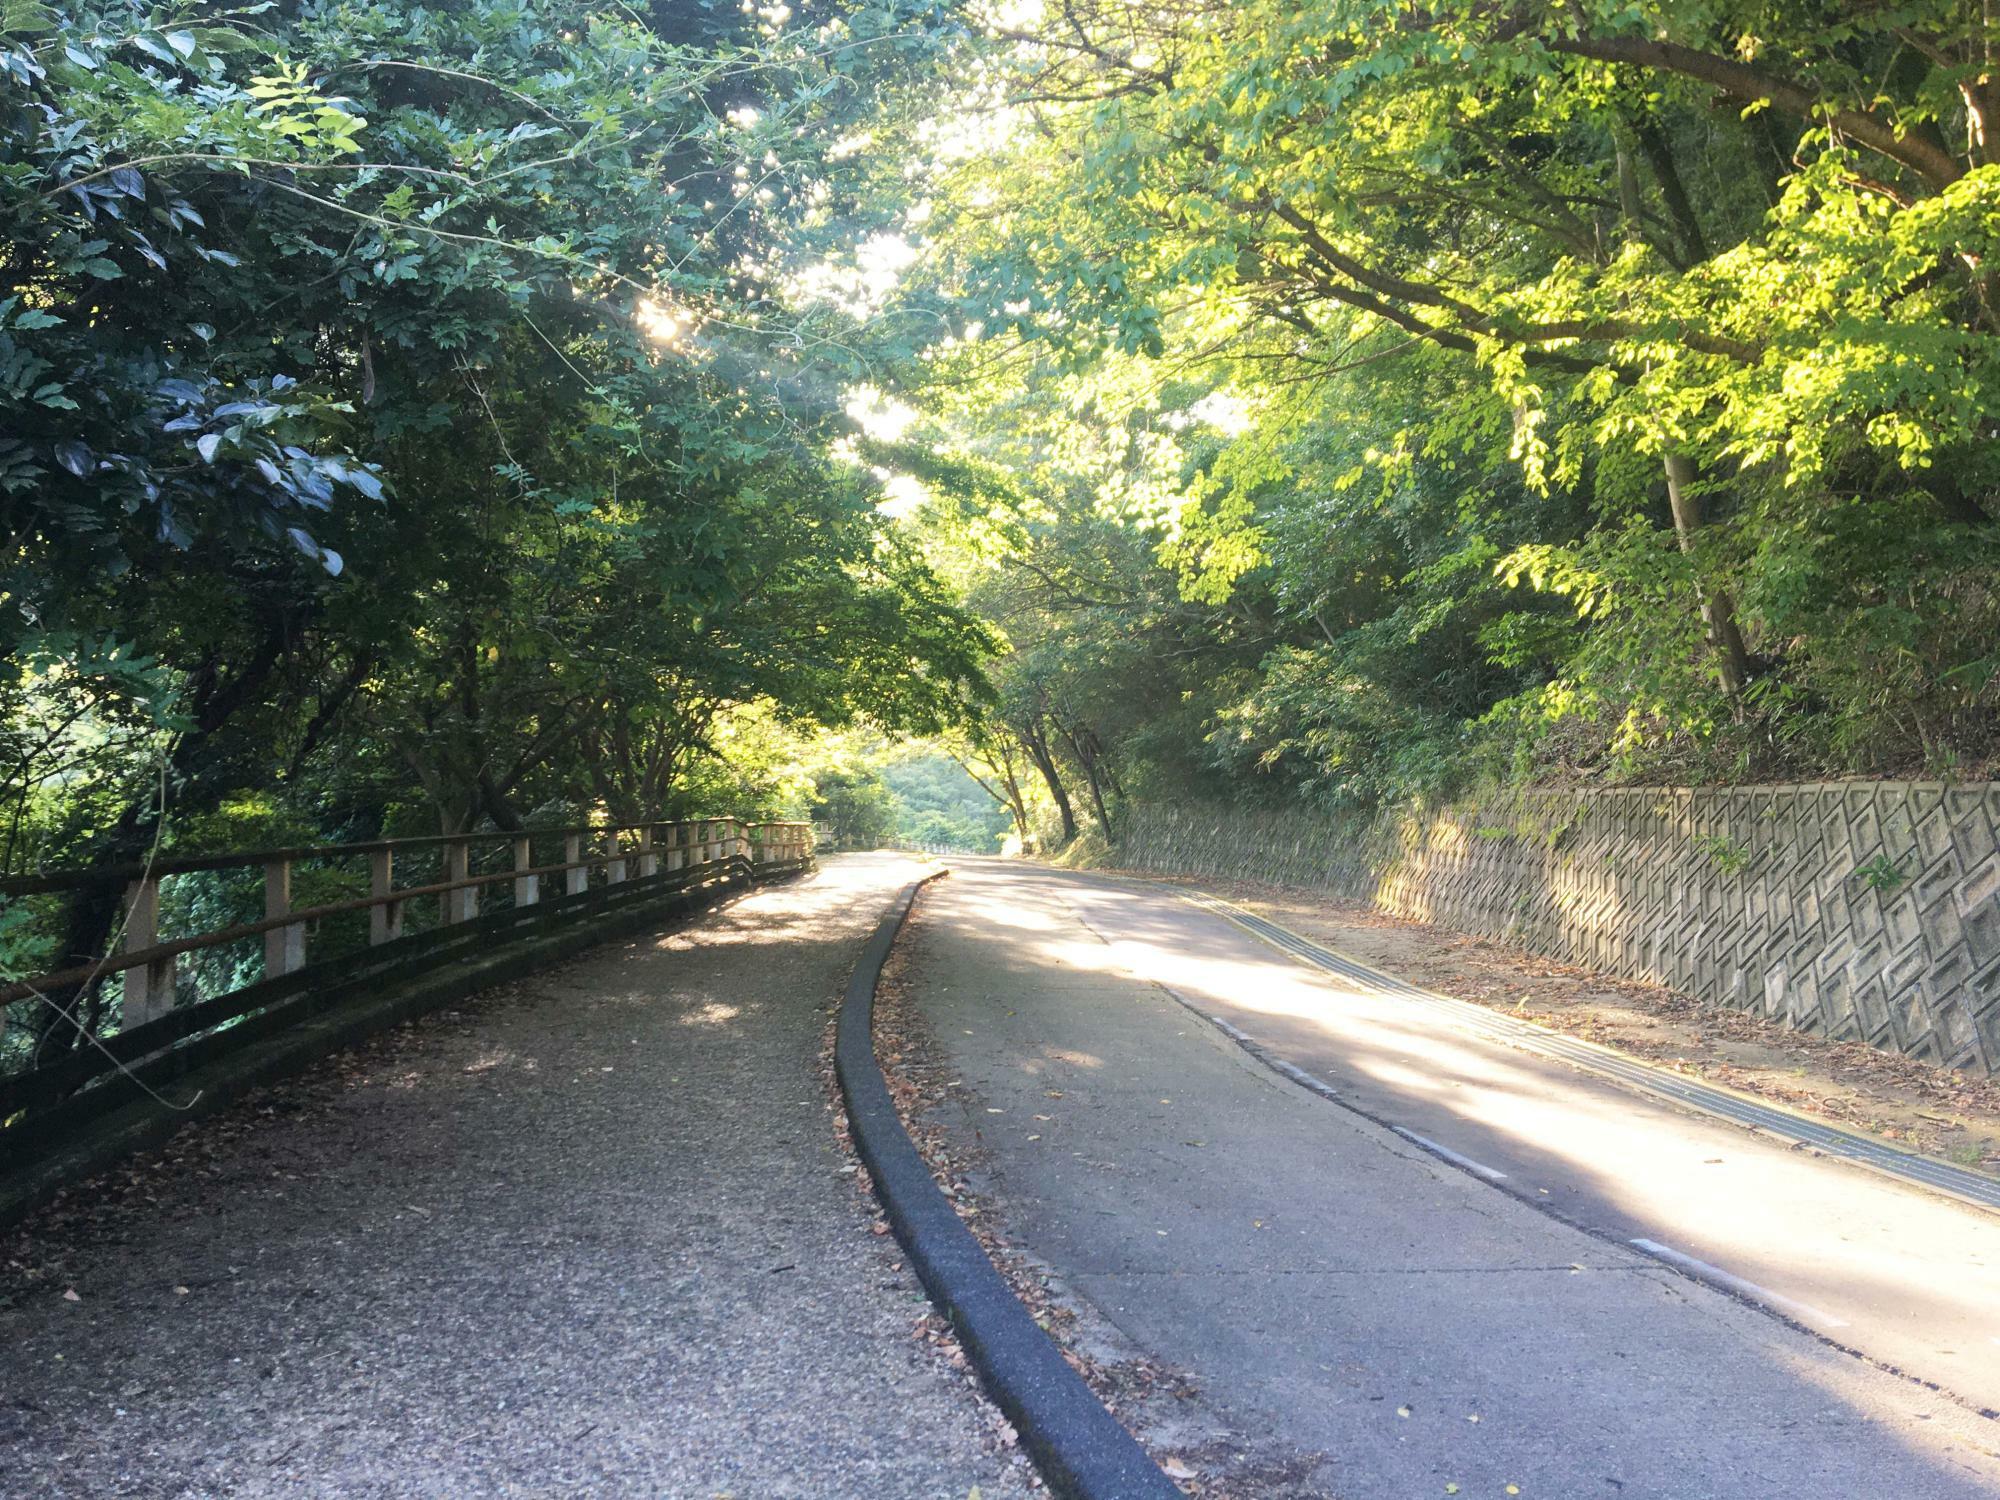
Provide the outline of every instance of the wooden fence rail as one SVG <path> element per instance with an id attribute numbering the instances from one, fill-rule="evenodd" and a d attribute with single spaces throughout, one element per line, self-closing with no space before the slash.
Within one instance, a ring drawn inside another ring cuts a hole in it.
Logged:
<path id="1" fill-rule="evenodd" d="M 51 1057 L 20 1054 L 11 1070 L 0 1064 L 0 1128 L 99 1078 L 302 994 L 359 973 L 387 973 L 476 951 L 486 935 L 547 926 L 655 894 L 663 897 L 767 878 L 808 867 L 815 847 L 809 822 L 720 819 L 540 828 L 165 858 L 145 863 L 53 872 L 0 881 L 0 900 L 71 899 L 118 891 L 125 923 L 117 951 L 0 986 L 0 1042 L 6 1039 L 6 1005 L 43 998 L 74 1019 L 94 991 L 122 975 L 122 988 L 97 1010 L 113 1019 L 81 1039 L 75 1020 L 57 1019 L 53 1038 L 63 1044 Z M 162 893 L 181 877 L 227 871 L 261 871 L 263 916 L 164 936 Z M 177 967 L 181 957 L 261 940 L 261 976 L 247 953 L 237 971 L 251 976 L 216 993 L 180 996 Z M 366 893 L 298 904 L 292 879 L 301 866 L 315 866 L 314 883 L 366 887 Z M 440 877 L 398 886 L 399 862 L 434 860 Z M 405 919 L 421 903 L 436 902 L 436 920 L 412 933 Z M 354 925 L 334 938 L 324 924 L 367 913 L 365 939 Z M 559 842 L 561 858 L 546 857 Z"/>

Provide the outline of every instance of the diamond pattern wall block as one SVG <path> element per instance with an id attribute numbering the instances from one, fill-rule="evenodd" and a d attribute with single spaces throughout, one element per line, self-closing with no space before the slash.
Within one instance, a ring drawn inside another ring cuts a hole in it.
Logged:
<path id="1" fill-rule="evenodd" d="M 1393 913 L 1515 943 L 1556 959 L 1680 988 L 1703 1002 L 1775 1017 L 1799 1029 L 1866 1042 L 1986 1075 L 2000 1068 L 2000 784 L 1832 783 L 1733 789 L 1625 789 L 1500 794 L 1415 816 L 1323 821 L 1301 813 L 1241 813 L 1209 807 L 1135 806 L 1119 839 L 1124 863 L 1155 871 L 1322 886 Z"/>

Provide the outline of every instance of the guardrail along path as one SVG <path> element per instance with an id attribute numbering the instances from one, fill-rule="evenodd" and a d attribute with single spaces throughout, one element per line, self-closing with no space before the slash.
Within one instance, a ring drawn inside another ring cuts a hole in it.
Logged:
<path id="1" fill-rule="evenodd" d="M 31 1222 L 7 1252 L 45 1275 L 13 1278 L 0 1322 L 0 1493 L 49 1496 L 137 1492 L 348 1495 L 555 1493 L 849 1497 L 1024 1496 L 1017 1467 L 985 1450 L 972 1396 L 909 1336 L 926 1303 L 890 1240 L 876 1236 L 830 1132 L 815 1057 L 829 1007 L 912 861 L 869 856 L 835 859 L 814 878 L 758 890 L 672 935 L 619 942 L 265 1096 L 264 1110 L 177 1169 L 142 1171 L 144 1188 L 98 1210 Z"/>

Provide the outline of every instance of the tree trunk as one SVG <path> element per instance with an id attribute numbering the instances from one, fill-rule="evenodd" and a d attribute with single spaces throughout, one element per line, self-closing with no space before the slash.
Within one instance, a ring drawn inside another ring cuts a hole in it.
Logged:
<path id="1" fill-rule="evenodd" d="M 1684 251 L 1684 264 L 1690 266 L 1708 259 L 1710 252 L 1696 212 L 1679 173 L 1666 137 L 1655 122 L 1647 120 L 1636 126 L 1636 137 L 1647 158 L 1678 231 Z"/>
<path id="2" fill-rule="evenodd" d="M 1722 590 L 1709 591 L 1704 582 L 1701 611 L 1710 643 L 1716 654 L 1719 681 L 1735 712 L 1740 714 L 1742 693 L 1750 674 L 1749 657 L 1734 616 L 1733 600 Z M 1668 493 L 1677 539 L 1683 553 L 1692 556 L 1696 549 L 1696 536 L 1703 524 L 1702 499 L 1692 491 L 1697 478 L 1693 463 L 1682 453 L 1671 449 L 1664 456 Z"/>
<path id="3" fill-rule="evenodd" d="M 1079 768 L 1083 771 L 1098 820 L 1107 840 L 1112 837 L 1112 824 L 1103 787 L 1101 771 L 1101 743 L 1093 730 L 1086 726 L 1073 726 L 1058 718 L 1055 723 Z"/>
<path id="4" fill-rule="evenodd" d="M 482 771 L 477 779 L 481 806 L 496 827 L 504 831 L 514 832 L 523 828 L 524 823 L 505 791 L 497 786 L 489 773 Z"/>
<path id="5" fill-rule="evenodd" d="M 1038 722 L 1033 720 L 1014 726 L 1016 733 L 1047 785 L 1058 810 L 1064 845 L 1073 841 L 1077 833 L 1077 825 L 1072 805 L 1048 745 L 1046 733 Z"/>
<path id="6" fill-rule="evenodd" d="M 1010 753 L 1003 747 L 988 743 L 979 746 L 962 757 L 953 751 L 952 758 L 995 802 L 1006 808 L 1013 822 L 1025 853 L 1032 837 L 1025 801 Z M 990 781 L 971 764 L 975 755 L 994 779 Z"/>
<path id="7" fill-rule="evenodd" d="M 1030 849 L 1034 838 L 1024 793 L 1012 764 L 1011 755 L 997 769 L 1003 787 L 1006 793 L 1006 805 L 1015 825 L 1023 853 Z"/>

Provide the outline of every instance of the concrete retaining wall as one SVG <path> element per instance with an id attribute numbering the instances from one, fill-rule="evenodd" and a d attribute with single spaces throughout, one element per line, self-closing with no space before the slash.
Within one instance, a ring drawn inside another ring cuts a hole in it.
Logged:
<path id="1" fill-rule="evenodd" d="M 1510 793 L 1432 811 L 1348 822 L 1190 806 L 1133 808 L 1120 841 L 1120 863 L 1136 869 L 1324 887 L 1402 915 L 1514 943 L 1554 958 L 1673 987 L 1708 1003 L 1739 1008 L 1837 1039 L 1854 1039 L 1982 1075 L 2000 1071 L 2000 784 L 1841 783 L 1725 789 L 1636 789 Z"/>

